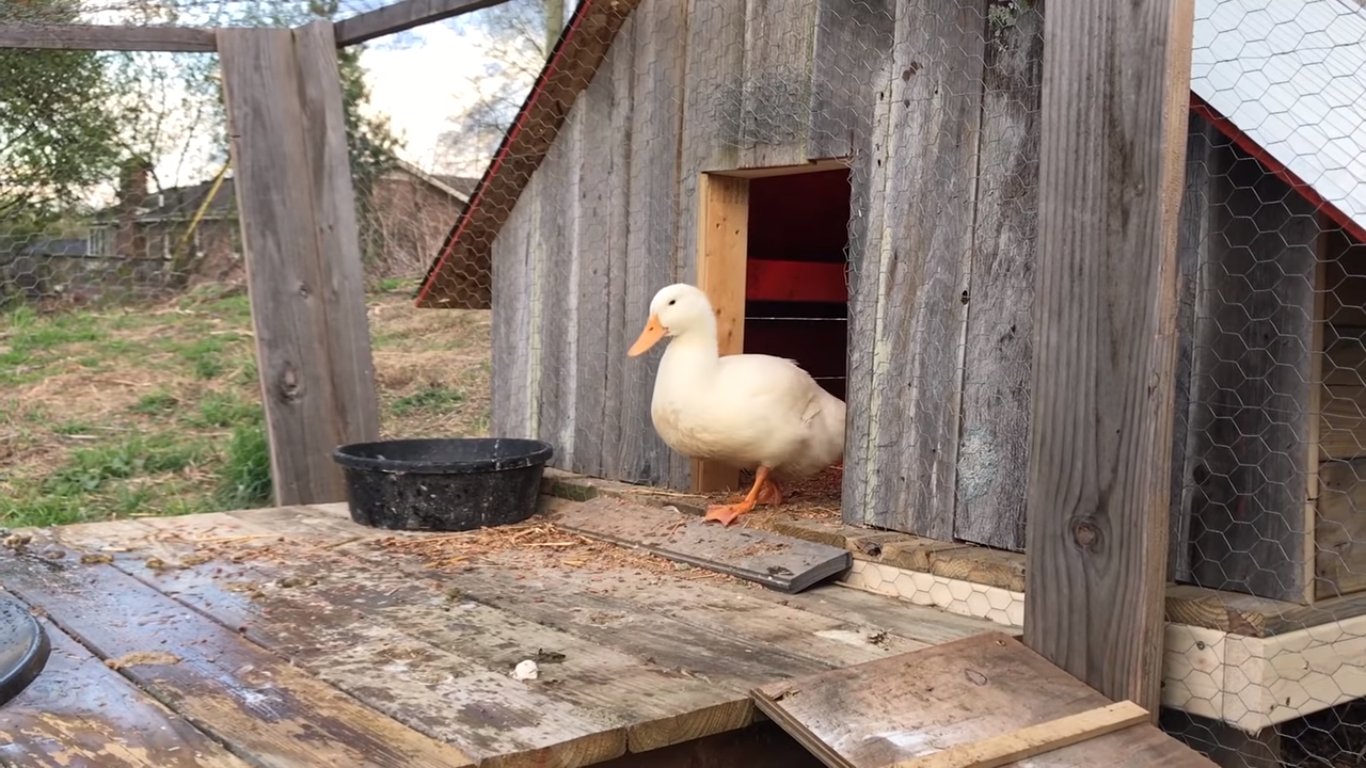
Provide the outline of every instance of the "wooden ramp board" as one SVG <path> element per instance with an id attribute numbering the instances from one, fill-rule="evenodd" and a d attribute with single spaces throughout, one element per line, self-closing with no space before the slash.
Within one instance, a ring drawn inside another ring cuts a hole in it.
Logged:
<path id="1" fill-rule="evenodd" d="M 1137 725 L 1134 711 L 1115 704 L 1004 633 L 990 633 L 849 667 L 762 686 L 751 691 L 758 707 L 830 768 L 991 768 L 1026 763 L 1032 768 L 1089 768 L 1103 765 L 1117 768 L 1161 765 L 1167 768 L 1214 767 L 1214 763 L 1153 726 L 1145 711 Z"/>
<path id="2" fill-rule="evenodd" d="M 645 550 L 669 559 L 752 581 L 774 590 L 790 594 L 800 592 L 851 567 L 853 559 L 847 550 L 754 529 L 724 526 L 704 521 L 695 515 L 637 504 L 611 497 L 600 497 L 581 504 L 551 504 L 552 519 L 557 527 L 592 538 Z"/>

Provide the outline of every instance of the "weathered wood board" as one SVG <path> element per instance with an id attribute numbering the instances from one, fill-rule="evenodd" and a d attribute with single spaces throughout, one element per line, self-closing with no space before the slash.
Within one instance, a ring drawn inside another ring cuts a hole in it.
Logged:
<path id="1" fill-rule="evenodd" d="M 978 174 L 966 322 L 960 439 L 957 458 L 953 532 L 956 539 L 1022 553 L 1025 539 L 1025 495 L 1029 462 L 1033 346 L 1034 270 L 1037 236 L 1039 128 L 1043 48 L 1043 16 L 1037 4 L 1017 16 L 1014 23 L 986 40 Z"/>
<path id="2" fill-rule="evenodd" d="M 247 764 L 169 709 L 147 696 L 46 619 L 43 623 L 53 647 L 45 670 L 27 689 L 0 709 L 0 764 L 38 768 L 71 768 L 76 765 L 104 768 L 247 768 Z"/>
<path id="3" fill-rule="evenodd" d="M 331 27 L 323 21 L 294 32 L 287 29 L 223 29 L 218 37 L 248 280 L 277 504 L 332 502 L 346 499 L 343 474 L 330 455 L 338 445 L 379 437 L 378 409 L 367 323 L 358 237 Z"/>
<path id="4" fill-rule="evenodd" d="M 475 764 L 456 748 L 426 737 L 360 704 L 274 655 L 238 639 L 233 630 L 188 610 L 185 606 L 106 564 L 75 569 L 26 558 L 11 558 L 0 564 L 0 582 L 31 606 L 40 606 L 51 620 L 104 659 L 123 660 L 122 673 L 158 699 L 175 703 L 177 712 L 206 734 L 258 757 L 262 765 L 280 768 L 329 762 L 341 765 L 447 768 Z M 330 735 L 326 740 L 301 738 L 309 733 Z"/>
<path id="5" fill-rule="evenodd" d="M 800 592 L 849 568 L 853 561 L 846 550 L 747 528 L 726 528 L 693 515 L 635 504 L 618 499 L 604 497 L 563 509 L 552 518 L 556 525 L 567 530 L 630 547 L 639 547 L 669 559 L 750 580 L 769 588 L 788 593 Z"/>
<path id="6" fill-rule="evenodd" d="M 832 768 L 881 768 L 1109 705 L 1109 700 L 1057 668 L 1014 639 L 1000 633 L 987 634 L 852 667 L 759 687 L 752 691 L 757 707 Z M 1129 768 L 1159 764 L 1179 768 L 1215 765 L 1146 722 L 1030 758 L 1029 765 L 1041 768 L 1089 768 L 1100 765 Z"/>
<path id="7" fill-rule="evenodd" d="M 981 17 L 981 4 L 972 0 L 945 3 L 916 0 L 899 4 L 892 55 L 893 80 L 885 98 L 889 104 L 889 129 L 884 190 L 874 203 L 883 208 L 878 260 L 863 260 L 860 279 L 875 281 L 877 304 L 860 304 L 858 310 L 875 312 L 869 412 L 865 435 L 851 429 L 851 435 L 877 447 L 857 456 L 876 481 L 863 503 L 863 523 L 945 540 L 952 539 L 963 351 L 972 227 L 981 114 L 984 26 L 963 21 Z"/>
<path id="8" fill-rule="evenodd" d="M 895 12 L 893 0 L 817 0 L 811 82 L 810 113 L 811 124 L 807 144 L 807 159 L 850 158 L 856 154 L 866 161 L 877 93 L 890 45 Z"/>
<path id="9" fill-rule="evenodd" d="M 1048 4 L 1042 102 L 1031 454 L 1029 467 L 1024 636 L 1030 648 L 1110 698 L 1131 700 L 1153 713 L 1159 708 L 1170 512 L 1172 403 L 1175 394 L 1177 229 L 1184 176 L 1194 1 L 1128 3 L 1117 0 L 1066 1 Z M 1109 105 L 1123 103 L 1124 120 L 1118 123 Z"/>
<path id="10" fill-rule="evenodd" d="M 422 555 L 408 545 L 458 546 L 509 533 L 413 534 L 366 528 L 350 521 L 342 504 L 81 524 L 36 533 L 27 556 L 0 558 L 0 584 L 72 634 L 72 648 L 87 655 L 83 673 L 124 687 L 100 701 L 133 701 L 124 720 L 35 686 L 41 697 L 26 704 L 51 713 L 30 735 L 82 733 L 81 749 L 115 755 L 103 766 L 197 765 L 156 757 L 202 740 L 228 750 L 200 750 L 200 765 L 279 768 L 326 764 L 528 768 L 541 765 L 659 768 L 704 755 L 728 765 L 739 752 L 706 752 L 707 740 L 744 741 L 755 717 L 749 690 L 765 683 L 883 658 L 993 629 L 992 624 L 829 585 L 789 596 L 561 531 L 538 543 L 488 550 L 473 558 Z M 539 677 L 520 681 L 510 673 L 525 658 L 538 661 Z M 166 705 L 139 704 L 136 684 Z M 131 685 L 101 662 L 113 659 Z M 321 746 L 300 735 L 327 733 Z M 525 529 L 545 529 L 544 518 Z M 126 756 L 122 748 L 149 750 Z"/>

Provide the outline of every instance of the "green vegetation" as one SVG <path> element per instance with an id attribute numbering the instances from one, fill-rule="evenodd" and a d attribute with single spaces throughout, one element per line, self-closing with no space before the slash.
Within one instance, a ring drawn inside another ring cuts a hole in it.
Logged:
<path id="1" fill-rule="evenodd" d="M 41 314 L 23 306 L 0 316 L 0 528 L 61 524 L 126 516 L 169 515 L 269 506 L 272 499 L 269 451 L 257 376 L 249 303 L 239 291 L 202 290 L 159 307 Z M 412 309 L 409 285 L 393 281 L 370 299 L 381 307 L 371 320 L 383 429 L 388 436 L 481 434 L 488 426 L 488 313 Z"/>

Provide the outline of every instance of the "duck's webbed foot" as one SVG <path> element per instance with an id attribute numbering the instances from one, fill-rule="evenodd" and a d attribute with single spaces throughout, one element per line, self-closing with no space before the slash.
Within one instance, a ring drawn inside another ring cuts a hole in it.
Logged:
<path id="1" fill-rule="evenodd" d="M 748 494 L 738 503 L 710 506 L 703 521 L 716 521 L 721 522 L 723 526 L 730 526 L 738 517 L 753 510 L 763 494 L 766 485 L 771 487 L 770 497 L 774 496 L 781 497 L 776 488 L 769 479 L 769 469 L 761 466 L 756 473 L 755 480 Z"/>

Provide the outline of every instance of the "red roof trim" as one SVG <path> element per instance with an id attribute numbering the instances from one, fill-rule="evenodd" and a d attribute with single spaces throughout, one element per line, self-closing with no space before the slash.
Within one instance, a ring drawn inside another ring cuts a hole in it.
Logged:
<path id="1" fill-rule="evenodd" d="M 510 130 L 505 134 L 493 160 L 489 165 L 456 223 L 445 239 L 439 257 L 430 268 L 413 303 L 419 307 L 426 297 L 442 267 L 452 252 L 472 213 L 479 205 L 489 184 L 508 157 L 513 142 L 524 127 L 528 115 L 554 73 L 563 63 L 568 45 L 579 28 L 590 6 L 612 0 L 581 0 L 536 81 L 531 92 L 520 109 Z"/>
<path id="2" fill-rule="evenodd" d="M 1336 206 L 1326 200 L 1311 186 L 1277 160 L 1239 128 L 1192 91 L 1190 101 L 1191 111 L 1211 123 L 1225 136 L 1231 140 L 1318 209 L 1324 211 L 1328 217 L 1359 241 L 1366 242 L 1366 230 Z"/>

